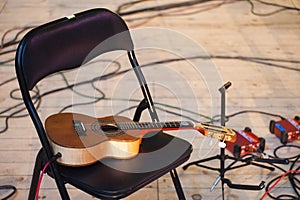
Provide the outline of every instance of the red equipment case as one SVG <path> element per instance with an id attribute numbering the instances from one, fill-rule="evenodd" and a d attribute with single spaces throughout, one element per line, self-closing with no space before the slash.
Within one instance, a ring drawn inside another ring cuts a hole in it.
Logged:
<path id="1" fill-rule="evenodd" d="M 226 142 L 226 149 L 230 151 L 234 156 L 236 158 L 238 158 L 247 154 L 251 154 L 256 153 L 256 152 L 261 153 L 264 151 L 265 147 L 265 139 L 261 137 L 257 137 L 252 131 L 249 127 L 245 127 L 245 129 L 243 130 L 237 131 L 237 138 L 235 142 L 234 143 L 230 142 Z"/>
<path id="2" fill-rule="evenodd" d="M 296 140 L 300 140 L 300 117 L 298 116 L 296 116 L 292 119 L 285 119 L 278 121 L 271 120 L 269 125 L 269 129 L 271 133 L 276 135 L 280 140 L 280 141 L 282 144 L 286 144 L 288 142 L 292 142 Z"/>

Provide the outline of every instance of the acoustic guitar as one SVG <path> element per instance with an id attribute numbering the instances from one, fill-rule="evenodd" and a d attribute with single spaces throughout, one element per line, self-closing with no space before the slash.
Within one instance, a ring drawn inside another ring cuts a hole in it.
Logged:
<path id="1" fill-rule="evenodd" d="M 236 132 L 230 128 L 204 123 L 195 123 L 187 121 L 157 122 L 135 122 L 126 117 L 118 116 L 112 116 L 100 118 L 96 118 L 81 114 L 73 113 L 60 113 L 49 116 L 46 120 L 45 125 L 48 138 L 55 154 L 59 152 L 63 155 L 57 161 L 63 165 L 74 166 L 82 166 L 91 164 L 105 157 L 112 157 L 122 159 L 128 159 L 137 155 L 144 135 L 150 132 L 168 131 L 175 130 L 193 129 L 198 131 L 204 135 L 209 137 L 216 138 L 222 141 L 229 141 L 234 142 L 236 139 Z"/>

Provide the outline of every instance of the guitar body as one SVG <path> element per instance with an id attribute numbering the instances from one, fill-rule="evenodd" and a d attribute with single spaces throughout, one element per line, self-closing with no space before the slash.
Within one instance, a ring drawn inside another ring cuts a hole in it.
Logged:
<path id="1" fill-rule="evenodd" d="M 125 132 L 119 129 L 112 127 L 117 122 L 133 122 L 129 118 L 117 116 L 113 116 L 101 118 L 94 118 L 86 115 L 73 113 L 60 113 L 48 117 L 45 123 L 46 130 L 49 141 L 55 154 L 59 152 L 63 155 L 57 161 L 62 164 L 72 166 L 82 166 L 91 164 L 105 157 L 111 157 L 123 159 L 131 158 L 137 155 L 139 151 L 139 147 L 142 139 L 140 130 L 131 130 Z M 77 126 L 84 126 L 84 130 L 75 131 Z M 113 125 L 109 128 L 106 126 L 110 126 L 111 123 Z"/>

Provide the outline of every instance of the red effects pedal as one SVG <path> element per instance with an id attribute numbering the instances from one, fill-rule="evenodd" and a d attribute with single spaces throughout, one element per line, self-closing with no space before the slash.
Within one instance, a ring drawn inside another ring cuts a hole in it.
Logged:
<path id="1" fill-rule="evenodd" d="M 226 149 L 231 152 L 234 156 L 235 158 L 239 158 L 247 154 L 259 153 L 263 153 L 263 152 L 265 148 L 265 139 L 260 137 L 256 136 L 249 127 L 245 127 L 245 128 L 246 129 L 235 132 L 237 133 L 237 138 L 235 142 L 234 143 L 230 142 L 226 142 Z"/>
<path id="2" fill-rule="evenodd" d="M 300 140 L 300 117 L 298 116 L 296 116 L 292 119 L 285 119 L 278 121 L 271 120 L 269 125 L 269 129 L 271 133 L 276 135 L 279 138 L 281 143 L 284 144 L 289 143 L 287 142 L 292 142 L 296 140 Z"/>

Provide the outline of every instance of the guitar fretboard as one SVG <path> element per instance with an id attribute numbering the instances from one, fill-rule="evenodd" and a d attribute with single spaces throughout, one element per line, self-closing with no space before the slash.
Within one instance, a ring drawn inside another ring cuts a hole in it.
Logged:
<path id="1" fill-rule="evenodd" d="M 140 129 L 155 129 L 172 128 L 177 128 L 192 127 L 194 126 L 193 123 L 186 121 L 173 121 L 171 122 L 120 122 L 116 123 L 119 129 L 125 130 Z"/>

